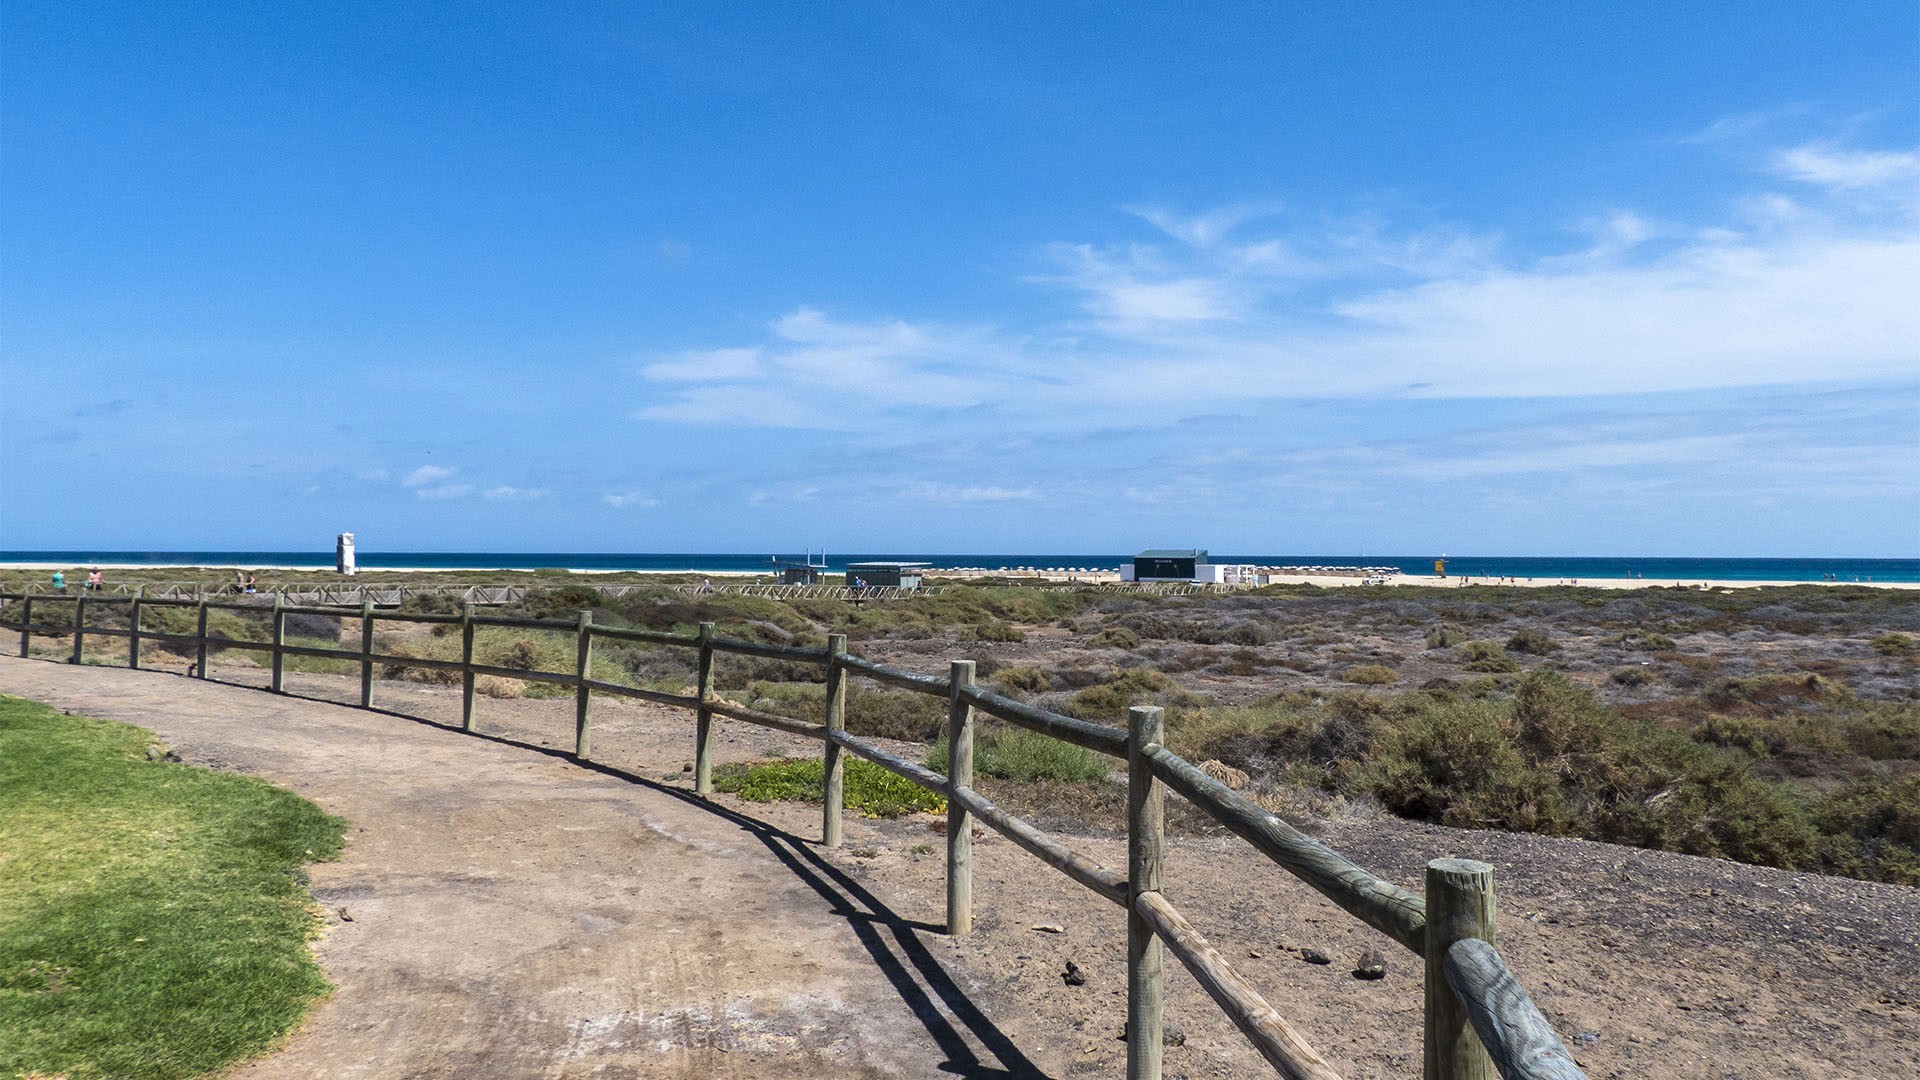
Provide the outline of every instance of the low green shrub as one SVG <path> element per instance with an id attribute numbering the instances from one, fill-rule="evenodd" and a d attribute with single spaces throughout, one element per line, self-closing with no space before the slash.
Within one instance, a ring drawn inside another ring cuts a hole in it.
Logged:
<path id="1" fill-rule="evenodd" d="M 794 801 L 821 802 L 824 797 L 824 764 L 818 757 L 754 763 L 719 764 L 713 771 L 713 785 L 719 791 L 733 793 L 751 802 Z M 869 762 L 849 755 L 844 759 L 843 806 L 869 817 L 894 817 L 917 812 L 942 812 L 947 806 L 944 798 Z"/>
<path id="2" fill-rule="evenodd" d="M 572 635 L 556 632 L 485 626 L 476 628 L 474 636 L 474 660 L 476 664 L 524 671 L 572 675 L 577 665 L 577 641 Z M 381 638 L 377 650 L 386 655 L 459 662 L 463 644 L 457 635 L 439 637 L 397 639 Z M 460 671 L 419 668 L 397 663 L 381 666 L 382 678 L 455 686 L 463 680 Z M 595 651 L 588 677 L 602 681 L 620 683 L 629 681 L 629 672 L 612 659 Z M 556 684 L 530 682 L 526 688 L 527 697 L 563 696 L 575 693 L 572 688 Z"/>
<path id="3" fill-rule="evenodd" d="M 1027 640 L 1024 631 L 1008 623 L 999 621 L 988 621 L 962 627 L 962 640 L 970 640 L 984 642 L 1017 643 Z"/>
<path id="4" fill-rule="evenodd" d="M 1822 863 L 1831 872 L 1908 886 L 1920 886 L 1920 773 L 1899 779 L 1876 777 L 1857 780 L 1817 803 L 1813 817 L 1823 834 Z"/>
<path id="5" fill-rule="evenodd" d="M 1397 682 L 1398 674 L 1391 668 L 1377 664 L 1350 666 L 1339 675 L 1343 681 L 1354 684 L 1365 685 L 1390 685 Z"/>
<path id="6" fill-rule="evenodd" d="M 1516 631 L 1507 641 L 1506 648 L 1511 651 L 1535 655 L 1545 655 L 1557 650 L 1560 646 L 1545 632 L 1537 628 L 1527 627 Z"/>
<path id="7" fill-rule="evenodd" d="M 1028 666 L 1013 666 L 1001 670 L 994 677 L 994 684 L 1003 693 L 1010 695 L 1019 695 L 1043 692 L 1050 688 L 1050 682 L 1046 675 L 1038 669 Z"/>
<path id="8" fill-rule="evenodd" d="M 1130 668 L 1109 677 L 1101 683 L 1079 691 L 1067 704 L 1064 711 L 1076 717 L 1107 721 L 1124 721 L 1128 708 L 1151 696 L 1164 694 L 1175 689 L 1173 681 L 1161 672 L 1146 668 Z"/>
<path id="9" fill-rule="evenodd" d="M 1443 625 L 1430 628 L 1425 637 L 1426 647 L 1430 650 L 1444 649 L 1460 643 L 1466 639 L 1465 633 L 1457 628 Z"/>
<path id="10" fill-rule="evenodd" d="M 1877 653 L 1887 656 L 1910 656 L 1920 651 L 1920 642 L 1901 633 L 1888 633 L 1873 639 L 1872 646 Z"/>
<path id="11" fill-rule="evenodd" d="M 1090 783 L 1103 779 L 1113 766 L 1100 754 L 1043 734 L 1012 726 L 981 727 L 975 735 L 974 772 L 979 775 L 1024 782 L 1047 780 L 1071 783 Z M 949 745 L 944 735 L 930 751 L 926 759 L 927 767 L 944 774 L 949 770 Z"/>
<path id="12" fill-rule="evenodd" d="M 854 735 L 930 743 L 946 730 L 948 710 L 947 700 L 918 692 L 862 685 L 851 688 L 846 697 L 845 728 Z M 755 682 L 749 684 L 745 693 L 754 707 L 814 722 L 822 721 L 825 705 L 825 686 L 819 683 Z"/>
<path id="13" fill-rule="evenodd" d="M 1498 643 L 1491 641 L 1469 641 L 1461 649 L 1461 659 L 1464 670 L 1480 673 L 1496 674 L 1518 672 L 1519 664 L 1511 658 Z"/>
<path id="14" fill-rule="evenodd" d="M 1672 638 L 1660 633 L 1644 630 L 1634 630 L 1613 634 L 1601 639 L 1599 643 L 1635 651 L 1673 651 L 1676 646 Z"/>
<path id="15" fill-rule="evenodd" d="M 1610 681 L 1625 686 L 1643 686 L 1656 682 L 1656 676 L 1650 668 L 1637 665 L 1629 665 L 1614 669 L 1609 676 Z"/>
<path id="16" fill-rule="evenodd" d="M 327 657 L 316 657 L 288 654 L 283 656 L 283 666 L 285 670 L 308 673 L 331 674 L 343 674 L 357 672 L 360 666 L 359 661 L 345 658 Z M 299 638 L 288 636 L 286 644 L 304 647 L 334 649 L 343 647 L 338 641 L 314 638 Z"/>
<path id="17" fill-rule="evenodd" d="M 1141 637 L 1133 631 L 1123 626 L 1113 626 L 1102 630 L 1090 638 L 1089 645 L 1096 647 L 1113 648 L 1127 650 L 1138 648 L 1141 644 Z"/>

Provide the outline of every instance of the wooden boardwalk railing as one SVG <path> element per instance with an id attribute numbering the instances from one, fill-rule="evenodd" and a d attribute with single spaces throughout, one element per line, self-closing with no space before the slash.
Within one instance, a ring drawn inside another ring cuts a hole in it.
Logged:
<path id="1" fill-rule="evenodd" d="M 1173 954 L 1280 1075 L 1298 1080 L 1338 1080 L 1331 1066 L 1164 896 L 1164 796 L 1171 789 L 1349 913 L 1425 959 L 1424 1080 L 1584 1080 L 1584 1075 L 1493 946 L 1495 906 L 1491 866 L 1444 858 L 1429 862 L 1425 898 L 1384 880 L 1296 830 L 1166 748 L 1160 708 L 1133 707 L 1126 731 L 1019 703 L 975 686 L 973 661 L 953 661 L 945 678 L 890 668 L 850 654 L 843 634 L 820 649 L 719 638 L 709 622 L 692 634 L 595 625 L 585 610 L 574 621 L 479 615 L 471 602 L 462 614 L 404 614 L 379 610 L 370 599 L 355 607 L 304 606 L 161 597 L 0 593 L 0 605 L 17 601 L 19 618 L 0 621 L 0 628 L 19 631 L 19 655 L 28 656 L 31 636 L 72 636 L 71 663 L 81 663 L 87 635 L 127 638 L 129 665 L 138 668 L 145 641 L 193 648 L 198 678 L 206 678 L 208 649 L 240 649 L 270 653 L 271 691 L 282 692 L 286 655 L 358 661 L 362 707 L 372 705 L 374 665 L 422 668 L 460 673 L 463 689 L 462 728 L 473 729 L 475 676 L 490 675 L 575 687 L 575 757 L 591 758 L 591 695 L 596 692 L 636 698 L 695 712 L 695 792 L 711 793 L 712 717 L 719 716 L 822 740 L 825 783 L 821 842 L 838 847 L 843 837 L 842 756 L 849 752 L 948 799 L 947 930 L 956 936 L 970 932 L 972 912 L 972 826 L 988 827 L 1128 913 L 1128 1080 L 1157 1080 L 1161 1075 L 1165 950 Z M 1128 864 L 1125 875 L 1100 865 L 980 795 L 971 787 L 973 736 L 977 712 L 1126 761 L 1128 773 Z M 948 700 L 949 776 L 894 755 L 844 730 L 850 675 Z M 769 713 L 728 701 L 714 693 L 714 657 L 722 653 L 815 663 L 824 667 L 826 695 L 820 723 Z M 591 678 L 591 656 L 595 638 L 694 649 L 696 694 L 673 694 Z M 572 672 L 533 671 L 478 664 L 473 659 L 474 630 L 492 625 L 574 635 L 576 664 Z M 375 627 L 379 621 L 459 625 L 463 657 L 456 661 L 375 653 Z M 286 643 L 286 618 L 295 614 L 358 620 L 361 640 L 357 649 L 303 647 Z M 269 615 L 270 641 L 247 641 L 207 636 L 207 612 L 222 608 Z M 185 636 L 142 629 L 143 610 L 162 606 L 195 608 L 197 633 Z M 130 604 L 128 627 L 88 626 L 85 612 L 104 604 Z M 49 612 L 51 601 L 72 606 L 71 619 L 59 625 L 33 621 L 34 608 Z"/>

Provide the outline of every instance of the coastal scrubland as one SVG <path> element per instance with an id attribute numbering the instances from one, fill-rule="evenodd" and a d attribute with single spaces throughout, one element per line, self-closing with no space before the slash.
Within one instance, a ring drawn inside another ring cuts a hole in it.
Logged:
<path id="1" fill-rule="evenodd" d="M 713 620 L 725 636 L 814 647 L 843 632 L 856 652 L 902 668 L 943 674 L 948 659 L 973 658 L 981 681 L 1003 694 L 1097 722 L 1121 723 L 1130 704 L 1165 706 L 1172 747 L 1239 783 L 1264 806 L 1296 820 L 1387 813 L 1441 824 L 1570 836 L 1920 886 L 1920 592 L 1827 586 L 1731 590 L 1530 588 L 1268 588 L 1225 594 L 1158 596 L 1098 589 L 962 586 L 907 600 L 855 604 L 839 599 L 686 594 L 661 585 L 609 600 L 587 586 L 556 581 L 516 606 L 525 615 L 560 618 L 590 607 L 597 623 L 684 631 Z M 1102 760 L 988 721 L 979 740 L 976 769 L 996 796 L 1036 816 L 1102 820 L 1115 813 L 1120 794 Z M 715 667 L 719 691 L 745 705 L 793 715 L 816 715 L 824 694 L 817 665 L 723 655 Z M 856 681 L 847 720 L 854 733 L 927 744 L 926 757 L 943 769 L 944 701 Z M 692 682 L 688 650 L 601 642 L 594 651 L 595 677 L 681 692 Z M 485 629 L 475 644 L 482 663 L 554 671 L 573 669 L 572 635 Z M 456 658 L 460 639 L 446 628 L 382 626 L 381 653 Z M 288 633 L 313 642 L 353 640 L 358 621 L 293 616 Z M 212 629 L 226 637 L 264 639 L 263 618 L 224 611 Z M 480 690 L 500 696 L 550 693 L 538 684 L 487 678 Z M 458 676 L 395 666 L 385 676 L 441 682 Z M 100 662 L 122 662 L 125 644 L 100 638 Z M 410 609 L 455 611 L 451 601 L 415 598 Z M 323 671 L 344 661 L 288 659 Z M 150 619 L 181 619 L 181 609 L 153 609 Z"/>

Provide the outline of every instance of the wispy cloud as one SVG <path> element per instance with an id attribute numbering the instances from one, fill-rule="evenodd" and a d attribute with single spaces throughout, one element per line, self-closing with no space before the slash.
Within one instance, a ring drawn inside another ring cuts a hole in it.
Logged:
<path id="1" fill-rule="evenodd" d="M 660 506 L 659 501 L 640 492 L 632 491 L 609 492 L 602 495 L 600 500 L 603 504 L 616 509 L 629 508 L 648 508 Z"/>
<path id="2" fill-rule="evenodd" d="M 1845 149 L 1826 143 L 1809 143 L 1776 152 L 1772 158 L 1772 167 L 1779 175 L 1807 183 L 1845 190 L 1867 189 L 1898 184 L 1907 188 L 1907 198 L 1915 197 L 1911 186 L 1920 179 L 1920 152 L 1911 151 Z"/>
<path id="3" fill-rule="evenodd" d="M 523 488 L 503 485 L 487 489 L 482 493 L 485 498 L 491 500 L 532 500 L 546 497 L 550 492 L 544 488 Z"/>
<path id="4" fill-rule="evenodd" d="M 421 465 L 400 481 L 406 487 L 418 487 L 446 479 L 458 471 L 457 468 L 432 465 Z M 385 470 L 379 470 L 383 475 Z"/>
<path id="5" fill-rule="evenodd" d="M 462 483 L 417 487 L 413 490 L 418 498 L 430 500 L 442 500 L 460 498 L 471 494 L 475 490 L 473 485 Z"/>
<path id="6" fill-rule="evenodd" d="M 1147 515 L 1198 530 L 1229 523 L 1251 497 L 1323 520 L 1366 521 L 1404 538 L 1423 520 L 1485 519 L 1479 541 L 1493 546 L 1521 527 L 1573 549 L 1633 544 L 1633 513 L 1659 513 L 1674 500 L 1717 500 L 1703 515 L 1757 513 L 1768 500 L 1801 509 L 1800 531 L 1812 536 L 1838 498 L 1912 508 L 1913 423 L 1920 372 L 1920 308 L 1909 296 L 1920 275 L 1920 211 L 1912 198 L 1915 150 L 1799 139 L 1748 155 L 1752 171 L 1715 209 L 1683 215 L 1622 200 L 1561 222 L 1513 222 L 1515 235 L 1572 237 L 1552 248 L 1508 237 L 1502 224 L 1413 220 L 1376 212 L 1308 215 L 1278 205 L 1236 205 L 1190 213 L 1150 206 L 1131 211 L 1154 228 L 1144 239 L 1042 244 L 1023 280 L 1040 297 L 1040 313 L 1017 325 L 842 317 L 801 306 L 769 321 L 763 336 L 713 351 L 656 355 L 646 367 L 643 418 L 724 428 L 783 427 L 828 430 L 855 485 L 824 485 L 813 467 L 763 462 L 746 502 L 812 521 L 863 519 L 904 505 L 968 507 L 981 519 L 1045 506 L 1049 520 L 1088 522 Z M 1825 405 L 1804 425 L 1790 418 L 1831 387 L 1896 387 L 1884 409 L 1849 419 Z M 1728 157 L 1739 130 L 1767 131 L 1773 119 L 1725 125 Z M 1398 417 L 1427 434 L 1398 438 Z M 1686 400 L 1685 413 L 1654 404 Z"/>
<path id="7" fill-rule="evenodd" d="M 928 482 L 918 482 L 903 486 L 898 493 L 905 498 L 925 502 L 959 502 L 963 503 L 998 502 L 1033 502 L 1043 499 L 1043 493 L 1032 485 L 1015 488 L 991 485 L 959 485 Z"/>

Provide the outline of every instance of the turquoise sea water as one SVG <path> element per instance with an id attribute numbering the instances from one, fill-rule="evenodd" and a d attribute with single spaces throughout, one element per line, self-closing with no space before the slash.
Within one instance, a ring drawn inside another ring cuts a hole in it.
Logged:
<path id="1" fill-rule="evenodd" d="M 1641 577 L 1651 585 L 1721 580 L 1920 582 L 1920 559 L 1842 559 L 1617 558 L 1516 556 L 1451 556 L 1446 559 L 1448 574 L 1548 579 Z M 804 562 L 804 555 L 761 553 L 360 552 L 356 555 L 360 568 L 417 567 L 446 570 L 563 567 L 576 569 L 709 572 L 768 571 L 776 561 Z M 0 551 L 0 562 L 70 567 L 101 563 L 162 565 L 175 564 L 218 567 L 260 565 L 332 568 L 333 552 L 237 551 Z M 840 572 L 848 562 L 895 560 L 924 562 L 936 567 L 1117 569 L 1131 557 L 1126 555 L 1048 554 L 1009 555 L 970 554 L 855 553 L 828 556 L 828 571 Z M 1298 566 L 1396 567 L 1408 574 L 1431 575 L 1435 556 L 1250 555 L 1213 553 L 1213 562 Z"/>

